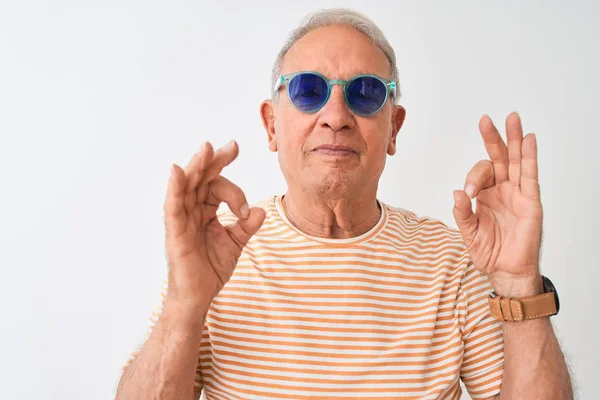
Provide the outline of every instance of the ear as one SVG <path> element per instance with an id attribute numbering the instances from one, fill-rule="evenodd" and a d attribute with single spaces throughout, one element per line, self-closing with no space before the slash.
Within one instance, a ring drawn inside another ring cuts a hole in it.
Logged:
<path id="1" fill-rule="evenodd" d="M 396 152 L 396 142 L 397 136 L 404 122 L 406 114 L 406 110 L 402 106 L 398 105 L 394 105 L 393 108 L 392 115 L 391 138 L 388 146 L 387 153 L 390 155 L 394 155 Z"/>
<path id="2" fill-rule="evenodd" d="M 275 114 L 274 105 L 272 100 L 264 100 L 260 106 L 260 113 L 263 125 L 267 133 L 268 137 L 269 149 L 274 152 L 278 151 L 277 150 L 277 142 L 275 136 Z"/>

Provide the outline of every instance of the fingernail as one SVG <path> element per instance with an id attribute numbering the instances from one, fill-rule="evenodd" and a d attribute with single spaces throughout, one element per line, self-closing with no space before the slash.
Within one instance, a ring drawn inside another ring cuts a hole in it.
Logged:
<path id="1" fill-rule="evenodd" d="M 204 142 L 198 149 L 195 154 L 196 155 L 200 154 L 201 153 L 202 153 L 206 146 L 207 142 Z"/>
<path id="2" fill-rule="evenodd" d="M 232 140 L 226 144 L 225 148 L 226 150 L 230 150 L 234 147 L 235 143 L 235 140 Z"/>
<path id="3" fill-rule="evenodd" d="M 248 206 L 249 205 L 245 204 L 241 206 L 240 210 L 242 215 L 244 219 L 247 219 L 249 215 L 250 211 Z"/>
<path id="4" fill-rule="evenodd" d="M 458 200 L 458 191 L 454 191 L 453 193 L 454 205 L 457 206 Z"/>
<path id="5" fill-rule="evenodd" d="M 467 184 L 464 191 L 470 199 L 473 199 L 475 195 L 476 188 L 475 186 L 471 184 Z"/>
<path id="6" fill-rule="evenodd" d="M 175 169 L 175 164 L 172 164 L 170 168 L 170 172 L 169 179 L 172 179 L 174 175 Z"/>

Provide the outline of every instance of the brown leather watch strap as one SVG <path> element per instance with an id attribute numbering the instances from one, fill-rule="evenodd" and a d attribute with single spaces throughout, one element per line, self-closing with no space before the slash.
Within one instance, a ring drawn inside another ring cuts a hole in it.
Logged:
<path id="1" fill-rule="evenodd" d="M 492 293 L 488 299 L 491 315 L 495 318 L 502 321 L 520 321 L 550 316 L 557 314 L 556 303 L 554 293 L 550 292 L 535 296 L 520 298 L 505 298 Z"/>

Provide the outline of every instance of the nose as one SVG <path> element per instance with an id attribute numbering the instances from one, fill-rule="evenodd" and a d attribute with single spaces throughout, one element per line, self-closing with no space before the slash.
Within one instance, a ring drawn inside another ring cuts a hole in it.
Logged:
<path id="1" fill-rule="evenodd" d="M 329 128 L 335 132 L 353 128 L 355 123 L 354 115 L 348 107 L 345 101 L 342 85 L 334 84 L 332 87 L 330 96 L 326 104 L 323 106 L 320 121 L 321 126 L 325 128 Z"/>

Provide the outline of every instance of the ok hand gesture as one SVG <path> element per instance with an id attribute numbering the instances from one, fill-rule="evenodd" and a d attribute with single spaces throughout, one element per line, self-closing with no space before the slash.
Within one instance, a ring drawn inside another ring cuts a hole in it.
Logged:
<path id="1" fill-rule="evenodd" d="M 479 127 L 490 160 L 480 160 L 467 175 L 464 191 L 458 190 L 454 191 L 455 206 L 453 212 L 458 227 L 471 258 L 476 267 L 489 277 L 499 295 L 516 297 L 539 294 L 541 290 L 541 279 L 539 271 L 539 257 L 541 242 L 543 214 L 538 179 L 538 169 L 536 136 L 530 133 L 524 137 L 520 118 L 517 113 L 511 113 L 506 120 L 507 145 L 504 141 L 494 124 L 488 116 L 482 116 Z M 473 212 L 470 199 L 476 198 L 476 211 Z"/>
<path id="2" fill-rule="evenodd" d="M 223 168 L 231 163 L 238 156 L 238 146 L 234 141 L 215 152 L 209 142 L 205 143 L 186 166 L 185 170 L 174 164 L 171 173 L 164 207 L 165 215 L 167 256 L 169 260 L 169 295 L 188 302 L 204 304 L 212 299 L 231 277 L 243 249 L 251 237 L 261 226 L 265 217 L 265 211 L 260 208 L 249 208 L 244 193 L 239 187 L 220 175 Z M 240 219 L 232 226 L 222 226 L 218 220 L 216 213 L 221 202 L 226 202 L 231 210 Z"/>

